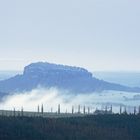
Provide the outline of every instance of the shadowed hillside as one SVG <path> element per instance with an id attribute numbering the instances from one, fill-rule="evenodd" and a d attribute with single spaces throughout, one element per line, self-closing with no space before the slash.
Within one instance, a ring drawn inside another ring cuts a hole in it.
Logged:
<path id="1" fill-rule="evenodd" d="M 98 116 L 93 116 L 74 118 L 49 119 L 41 118 L 37 118 L 15 117 L 0 117 L 0 139 L 3 140 L 48 140 L 94 140 L 92 139 L 99 140 L 139 140 L 140 138 L 140 116 L 128 115 L 96 115 Z"/>

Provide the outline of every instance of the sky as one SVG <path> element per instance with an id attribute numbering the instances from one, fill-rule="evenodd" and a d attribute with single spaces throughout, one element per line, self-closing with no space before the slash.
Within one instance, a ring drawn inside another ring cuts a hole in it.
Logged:
<path id="1" fill-rule="evenodd" d="M 140 1 L 138 0 L 74 0 L 11 0 L 0 1 L 0 70 L 23 70 L 23 67 L 33 62 L 44 61 L 53 63 L 84 67 L 91 71 L 140 71 L 140 67 L 139 63 L 140 57 Z"/>

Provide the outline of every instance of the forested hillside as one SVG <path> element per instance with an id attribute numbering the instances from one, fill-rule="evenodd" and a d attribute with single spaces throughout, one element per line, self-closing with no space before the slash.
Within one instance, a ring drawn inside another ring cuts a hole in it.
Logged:
<path id="1" fill-rule="evenodd" d="M 75 118 L 67 118 L 51 119 L 38 117 L 34 118 L 20 117 L 0 117 L 0 139 L 3 140 L 140 140 L 140 116 L 136 115 L 99 115 L 95 116 L 91 116 Z"/>

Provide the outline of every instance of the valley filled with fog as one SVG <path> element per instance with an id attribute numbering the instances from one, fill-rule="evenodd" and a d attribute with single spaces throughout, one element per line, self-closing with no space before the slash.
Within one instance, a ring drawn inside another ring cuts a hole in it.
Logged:
<path id="1" fill-rule="evenodd" d="M 89 106 L 92 113 L 94 111 L 97 109 L 105 109 L 106 105 L 109 108 L 112 104 L 113 108 L 114 113 L 115 112 L 119 112 L 119 110 L 120 106 L 124 107 L 127 106 L 127 110 L 128 112 L 132 112 L 134 108 L 134 106 L 138 107 L 140 104 L 140 93 L 132 93 L 113 91 L 106 91 L 98 93 L 97 92 L 93 93 L 79 94 L 78 95 L 72 94 L 67 91 L 61 90 L 55 88 L 47 89 L 37 88 L 39 89 L 35 89 L 30 92 L 20 93 L 18 93 L 4 97 L 1 102 L 0 105 L 0 109 L 5 110 L 13 110 L 14 108 L 17 110 L 21 110 L 22 106 L 26 111 L 37 111 L 37 107 L 39 104 L 40 108 L 43 103 L 44 107 L 44 111 L 51 112 L 51 111 L 56 112 L 57 112 L 58 104 L 62 105 L 61 106 L 61 111 L 64 112 L 71 112 L 72 106 L 74 106 L 75 110 L 75 112 L 78 112 L 78 105 L 82 106 L 81 107 L 81 111 L 83 111 L 82 107 L 86 106 L 86 110 Z"/>
<path id="2" fill-rule="evenodd" d="M 72 108 L 73 105 L 74 107 L 74 111 L 77 112 L 78 110 L 78 105 L 82 106 L 81 107 L 81 112 L 84 105 L 86 108 L 86 112 L 88 107 L 90 107 L 91 112 L 93 112 L 97 109 L 105 109 L 106 105 L 109 108 L 112 104 L 113 108 L 114 113 L 115 112 L 119 112 L 119 108 L 120 106 L 124 107 L 127 106 L 127 108 L 128 112 L 132 112 L 134 108 L 134 106 L 138 107 L 140 104 L 140 93 L 119 91 L 107 90 L 95 92 L 75 93 L 70 92 L 72 91 L 56 88 L 57 87 L 45 88 L 44 88 L 40 86 L 39 87 L 34 89 L 30 91 L 15 92 L 11 95 L 7 95 L 2 98 L 0 104 L 0 109 L 3 110 L 13 110 L 14 107 L 16 110 L 20 110 L 23 106 L 24 110 L 31 111 L 37 111 L 37 107 L 42 105 L 43 103 L 44 107 L 44 111 L 51 112 L 51 111 L 56 112 L 59 104 L 61 105 L 61 111 L 64 112 L 71 112 Z M 107 72 L 95 72 L 94 76 L 100 79 L 105 80 L 109 82 L 114 82 L 128 86 L 135 87 L 133 86 L 138 86 L 140 74 L 136 73 L 125 73 L 123 74 L 119 72 Z M 4 80 L 5 79 L 9 78 L 19 73 L 19 74 L 22 72 L 9 72 L 5 73 L 1 72 L 0 75 L 0 79 Z"/>

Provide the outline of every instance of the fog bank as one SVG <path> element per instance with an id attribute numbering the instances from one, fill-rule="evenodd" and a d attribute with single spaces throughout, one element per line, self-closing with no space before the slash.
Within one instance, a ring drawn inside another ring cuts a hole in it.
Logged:
<path id="1" fill-rule="evenodd" d="M 59 104 L 61 105 L 61 111 L 64 112 L 71 112 L 71 109 L 73 105 L 76 113 L 78 110 L 78 105 L 82 106 L 81 107 L 81 111 L 84 106 L 89 107 L 91 111 L 93 111 L 97 108 L 100 109 L 104 109 L 107 104 L 109 108 L 112 104 L 115 111 L 118 111 L 120 105 L 124 106 L 128 106 L 129 110 L 133 109 L 134 106 L 139 106 L 140 104 L 140 93 L 132 93 L 122 92 L 110 91 L 106 91 L 99 93 L 93 93 L 79 94 L 75 95 L 74 93 L 70 93 L 69 91 L 66 91 L 54 88 L 48 89 L 39 88 L 31 91 L 32 92 L 16 93 L 17 94 L 7 96 L 3 98 L 0 104 L 0 109 L 11 110 L 14 108 L 17 110 L 21 110 L 21 106 L 22 107 L 27 111 L 37 111 L 38 104 L 41 108 L 42 103 L 44 107 L 44 111 L 50 112 L 51 111 L 56 112 Z"/>

